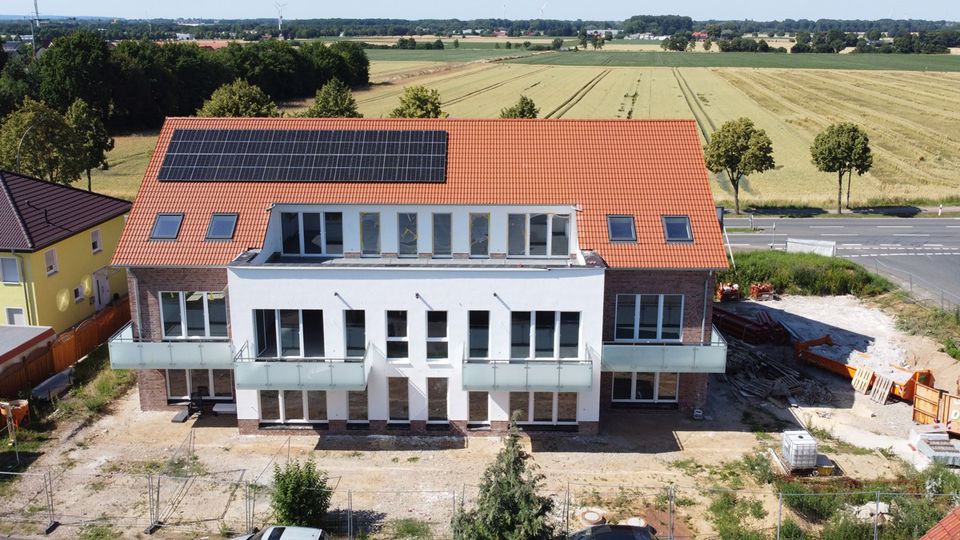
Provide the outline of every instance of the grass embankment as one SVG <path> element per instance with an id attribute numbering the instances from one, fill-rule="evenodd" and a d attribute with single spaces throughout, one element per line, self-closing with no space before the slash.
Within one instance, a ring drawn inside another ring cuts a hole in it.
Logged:
<path id="1" fill-rule="evenodd" d="M 887 280 L 869 272 L 861 266 L 848 260 L 805 253 L 787 253 L 779 251 L 754 251 L 737 253 L 735 257 L 736 269 L 732 267 L 718 275 L 718 282 L 730 282 L 740 284 L 741 291 L 748 292 L 751 283 L 770 282 L 778 293 L 805 295 L 828 296 L 852 294 L 861 297 L 872 297 L 891 291 L 895 287 Z"/>

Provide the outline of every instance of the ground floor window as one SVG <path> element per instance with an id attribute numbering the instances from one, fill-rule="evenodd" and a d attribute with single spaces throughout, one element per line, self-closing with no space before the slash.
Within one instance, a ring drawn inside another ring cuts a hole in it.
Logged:
<path id="1" fill-rule="evenodd" d="M 367 389 L 359 391 L 348 391 L 348 422 L 360 422 L 364 423 L 368 422 L 368 408 Z"/>
<path id="2" fill-rule="evenodd" d="M 389 421 L 394 422 L 409 422 L 409 396 L 408 381 L 406 377 L 388 377 L 388 384 L 389 416 Z"/>
<path id="3" fill-rule="evenodd" d="M 488 392 L 482 391 L 470 391 L 468 395 L 468 423 L 485 423 L 489 422 L 489 399 Z"/>
<path id="4" fill-rule="evenodd" d="M 221 399 L 228 400 L 233 398 L 233 370 L 209 369 L 172 369 L 166 371 L 167 388 L 169 400 L 187 400 L 196 395 L 206 399 Z"/>
<path id="5" fill-rule="evenodd" d="M 577 393 L 573 392 L 511 392 L 509 397 L 511 417 L 514 413 L 518 414 L 518 423 L 539 423 L 543 424 L 576 423 L 577 419 Z"/>
<path id="6" fill-rule="evenodd" d="M 288 423 L 308 423 L 325 422 L 327 418 L 326 391 L 283 390 L 260 390 L 259 395 L 260 420 L 265 422 Z"/>
<path id="7" fill-rule="evenodd" d="M 679 373 L 629 372 L 615 372 L 611 375 L 613 379 L 612 392 L 612 402 L 678 402 Z"/>
<path id="8" fill-rule="evenodd" d="M 448 378 L 437 378 L 429 377 L 427 381 L 428 422 L 441 422 L 446 423 L 448 418 L 447 413 L 447 400 Z"/>

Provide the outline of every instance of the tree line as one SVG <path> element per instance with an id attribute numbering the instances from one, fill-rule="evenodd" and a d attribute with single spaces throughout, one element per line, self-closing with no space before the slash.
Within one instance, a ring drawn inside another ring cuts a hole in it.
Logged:
<path id="1" fill-rule="evenodd" d="M 28 51 L 13 58 L 0 57 L 0 116 L 8 115 L 28 97 L 42 101 L 62 114 L 77 97 L 88 103 L 111 129 L 136 129 L 157 127 L 166 116 L 192 115 L 216 88 L 239 78 L 259 87 L 274 100 L 279 101 L 310 96 L 327 81 L 337 79 L 353 87 L 369 84 L 369 62 L 362 47 L 358 43 L 342 41 L 327 45 L 316 41 L 296 46 L 288 42 L 272 40 L 248 44 L 233 43 L 219 50 L 203 49 L 192 43 L 157 43 L 150 41 L 124 41 L 112 47 L 96 33 L 80 30 L 59 38 L 34 61 Z"/>
<path id="2" fill-rule="evenodd" d="M 798 32 L 795 37 L 796 44 L 791 48 L 791 53 L 838 53 L 848 47 L 855 47 L 856 53 L 915 54 L 948 54 L 951 47 L 960 47 L 960 30 L 922 31 L 916 34 L 904 31 L 893 35 L 892 42 L 879 42 L 884 35 L 878 30 L 874 29 L 867 32 L 862 37 L 855 33 L 845 33 L 835 28 L 824 32 L 809 33 L 805 32 Z"/>

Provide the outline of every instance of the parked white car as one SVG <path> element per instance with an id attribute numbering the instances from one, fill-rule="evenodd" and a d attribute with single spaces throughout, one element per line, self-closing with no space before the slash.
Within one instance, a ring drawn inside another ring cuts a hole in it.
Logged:
<path id="1" fill-rule="evenodd" d="M 300 527 L 276 526 L 272 526 L 256 533 L 242 536 L 234 538 L 233 540 L 322 540 L 326 538 L 325 533 L 320 529 Z"/>

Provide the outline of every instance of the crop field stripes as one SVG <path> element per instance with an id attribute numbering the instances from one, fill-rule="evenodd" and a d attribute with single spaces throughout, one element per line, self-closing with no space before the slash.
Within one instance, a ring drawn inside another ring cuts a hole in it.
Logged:
<path id="1" fill-rule="evenodd" d="M 498 82 L 469 92 L 465 94 L 449 100 L 442 103 L 443 106 L 449 106 L 466 100 L 494 89 L 501 87 L 517 80 L 532 76 L 552 68 L 548 67 L 544 67 L 539 69 L 511 77 Z M 541 81 L 537 81 L 536 85 Z"/>
<path id="2" fill-rule="evenodd" d="M 604 78 L 611 73 L 612 70 L 608 69 L 602 71 L 596 76 L 580 88 L 566 100 L 557 107 L 542 117 L 544 118 L 560 118 L 581 100 Z"/>
<path id="3" fill-rule="evenodd" d="M 643 78 L 641 74 L 637 79 L 632 92 L 624 95 L 624 99 L 621 103 L 620 107 L 618 111 L 617 118 L 633 119 L 634 109 L 639 96 L 640 86 Z M 623 115 L 624 109 L 626 109 L 625 115 Z"/>
<path id="4" fill-rule="evenodd" d="M 432 77 L 427 85 L 432 86 L 440 82 L 463 77 L 467 75 L 489 69 L 489 65 L 479 66 L 474 65 L 467 69 L 465 64 L 462 68 L 453 69 L 445 71 L 442 75 Z M 357 104 L 366 104 L 393 98 L 398 97 L 404 92 L 404 85 L 396 85 L 394 89 L 367 96 L 360 94 L 357 98 Z"/>
<path id="5" fill-rule="evenodd" d="M 696 95 L 690 87 L 686 80 L 677 68 L 672 68 L 672 72 L 677 84 L 701 131 L 704 141 L 709 142 L 711 133 L 718 129 L 703 107 Z"/>

